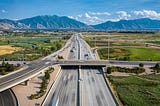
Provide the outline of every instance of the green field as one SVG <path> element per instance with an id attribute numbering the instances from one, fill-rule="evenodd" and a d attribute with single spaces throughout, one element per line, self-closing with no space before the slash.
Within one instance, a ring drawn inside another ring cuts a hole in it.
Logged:
<path id="1" fill-rule="evenodd" d="M 83 34 L 83 38 L 88 42 L 91 47 L 102 47 L 107 46 L 108 42 L 108 38 L 109 36 L 109 40 L 111 44 L 109 45 L 114 46 L 143 46 L 145 47 L 147 43 L 147 47 L 148 46 L 151 44 L 160 44 L 159 41 L 160 43 L 160 33 L 149 34 L 148 32 L 148 34 L 146 33 L 147 34 L 141 33 L 106 33 L 94 32 L 92 33 L 87 33 Z"/>
<path id="2" fill-rule="evenodd" d="M 108 40 L 111 48 L 110 51 L 110 59 L 113 60 L 117 60 L 136 61 L 160 61 L 160 33 L 116 33 L 98 32 L 92 32 L 88 33 L 83 33 L 83 37 L 89 45 L 93 48 L 97 48 L 100 59 L 107 59 L 107 54 Z M 156 48 L 158 49 L 155 49 Z"/>
<path id="3" fill-rule="evenodd" d="M 119 77 L 109 76 L 109 79 L 113 85 L 115 90 L 116 90 L 119 98 L 124 106 L 160 106 L 160 75 L 149 75 L 145 76 L 137 76 Z"/>
<path id="4" fill-rule="evenodd" d="M 3 36 L 1 36 L 0 41 L 0 45 L 10 45 L 14 47 L 19 47 L 22 49 L 11 54 L 1 55 L 0 57 L 0 61 L 5 60 L 11 61 L 15 61 L 19 60 L 19 61 L 23 60 L 22 58 L 27 61 L 31 61 L 50 54 L 51 53 L 56 51 L 60 49 L 65 43 L 69 38 L 69 36 L 65 36 L 60 34 L 58 35 L 53 35 L 45 33 L 34 34 L 33 32 L 25 33 L 15 33 L 11 32 L 13 33 L 7 33 Z"/>
<path id="5" fill-rule="evenodd" d="M 111 48 L 110 51 L 110 59 L 113 60 L 119 60 L 134 61 L 160 61 L 160 49 L 150 48 Z M 107 51 L 108 49 L 106 48 L 99 48 L 98 51 L 98 53 L 100 57 L 100 59 L 107 59 L 108 53 L 107 55 Z"/>

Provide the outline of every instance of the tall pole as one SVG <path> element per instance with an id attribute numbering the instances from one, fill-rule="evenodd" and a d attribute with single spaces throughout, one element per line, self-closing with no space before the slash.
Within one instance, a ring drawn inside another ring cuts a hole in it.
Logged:
<path id="1" fill-rule="evenodd" d="M 96 37 L 94 37 L 95 43 L 95 49 L 96 47 Z"/>
<path id="2" fill-rule="evenodd" d="M 108 62 L 109 60 L 109 55 L 110 49 L 109 51 L 110 45 L 110 41 L 109 43 L 110 39 L 110 34 L 108 34 Z"/>

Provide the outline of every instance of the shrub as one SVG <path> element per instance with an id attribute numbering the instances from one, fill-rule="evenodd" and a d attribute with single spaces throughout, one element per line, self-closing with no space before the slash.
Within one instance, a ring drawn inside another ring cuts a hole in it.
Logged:
<path id="1" fill-rule="evenodd" d="M 160 67 L 158 63 L 154 66 L 154 68 L 159 69 Z"/>
<path id="2" fill-rule="evenodd" d="M 59 56 L 58 54 L 58 59 L 64 59 L 63 56 Z"/>
<path id="3" fill-rule="evenodd" d="M 110 74 L 112 72 L 121 72 L 130 73 L 134 73 L 138 74 L 143 72 L 146 70 L 144 68 L 140 67 L 131 68 L 119 67 L 111 66 L 113 67 L 108 67 L 107 69 L 107 73 Z"/>
<path id="4" fill-rule="evenodd" d="M 7 74 L 6 73 L 6 72 L 3 68 L 1 71 L 2 76 L 3 75 Z"/>
<path id="5" fill-rule="evenodd" d="M 45 77 L 46 79 L 50 79 L 50 75 L 48 71 L 45 72 Z"/>
<path id="6" fill-rule="evenodd" d="M 35 99 L 36 95 L 35 97 L 35 94 L 31 94 L 31 96 L 29 97 L 31 100 Z"/>
<path id="7" fill-rule="evenodd" d="M 143 67 L 144 65 L 145 64 L 141 63 L 140 62 L 139 67 Z"/>
<path id="8" fill-rule="evenodd" d="M 107 69 L 107 73 L 110 74 L 111 74 L 112 70 L 111 71 L 111 67 L 108 67 Z"/>

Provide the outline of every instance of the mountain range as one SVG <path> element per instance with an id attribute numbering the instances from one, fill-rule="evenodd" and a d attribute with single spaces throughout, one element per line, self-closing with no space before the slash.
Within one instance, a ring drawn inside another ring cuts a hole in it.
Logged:
<path id="1" fill-rule="evenodd" d="M 69 18 L 65 16 L 60 17 L 55 15 L 52 16 L 46 15 L 42 16 L 37 16 L 30 18 L 28 18 L 20 20 L 14 20 L 4 19 L 0 19 L 0 29 L 77 29 L 94 30 L 139 30 L 156 29 L 160 29 L 160 20 L 152 20 L 148 18 L 144 18 L 132 20 L 122 20 L 115 22 L 107 21 L 107 22 L 95 25 L 88 25 L 73 19 Z"/>

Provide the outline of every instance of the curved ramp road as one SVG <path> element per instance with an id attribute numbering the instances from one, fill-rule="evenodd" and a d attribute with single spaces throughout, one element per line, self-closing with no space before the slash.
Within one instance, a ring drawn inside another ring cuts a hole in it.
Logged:
<path id="1" fill-rule="evenodd" d="M 13 93 L 9 88 L 8 90 L 6 90 L 0 93 L 0 106 L 18 106 L 17 99 Z"/>

